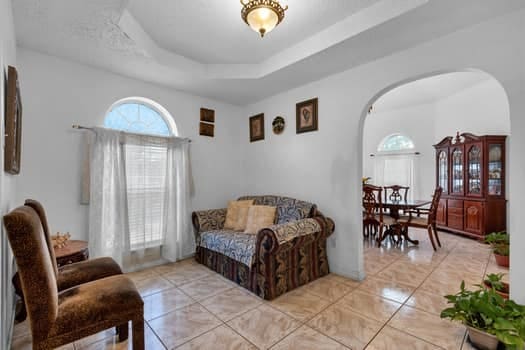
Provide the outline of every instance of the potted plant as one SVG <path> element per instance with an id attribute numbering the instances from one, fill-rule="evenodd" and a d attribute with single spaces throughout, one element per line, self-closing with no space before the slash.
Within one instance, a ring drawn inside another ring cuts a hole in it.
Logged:
<path id="1" fill-rule="evenodd" d="M 494 291 L 505 299 L 509 299 L 509 284 L 501 280 L 505 274 L 501 273 L 496 274 L 492 273 L 494 274 L 487 274 L 483 282 L 484 287 L 488 289 L 494 289 Z"/>
<path id="2" fill-rule="evenodd" d="M 491 244 L 495 258 L 498 265 L 505 267 L 509 267 L 510 240 L 509 235 L 504 231 L 499 232 L 495 232 L 491 233 L 485 237 L 485 242 Z"/>
<path id="3" fill-rule="evenodd" d="M 464 280 L 461 284 L 460 290 L 457 294 L 444 296 L 452 306 L 441 311 L 441 317 L 462 322 L 468 329 L 469 340 L 478 348 L 485 350 L 496 350 L 499 342 L 504 343 L 507 349 L 523 349 L 525 337 L 525 307 L 517 304 L 513 301 L 504 299 L 492 289 L 485 289 L 480 285 L 478 289 L 471 291 L 465 289 Z"/>

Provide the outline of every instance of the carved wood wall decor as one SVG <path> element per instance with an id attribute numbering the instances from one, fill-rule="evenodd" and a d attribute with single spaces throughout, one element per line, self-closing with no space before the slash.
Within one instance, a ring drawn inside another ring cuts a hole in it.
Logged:
<path id="1" fill-rule="evenodd" d="M 17 71 L 15 67 L 9 66 L 8 69 L 8 76 L 5 101 L 6 105 L 5 126 L 5 137 L 4 160 L 4 170 L 11 174 L 19 174 L 20 170 L 21 152 L 22 117 L 22 105 Z"/>

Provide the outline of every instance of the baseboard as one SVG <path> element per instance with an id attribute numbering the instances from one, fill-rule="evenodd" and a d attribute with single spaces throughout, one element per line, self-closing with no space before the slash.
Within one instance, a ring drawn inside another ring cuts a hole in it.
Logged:
<path id="1" fill-rule="evenodd" d="M 11 316 L 9 324 L 8 322 L 7 335 L 7 348 L 5 349 L 11 349 L 12 345 L 14 323 L 15 319 L 16 307 L 17 297 L 13 295 L 13 303 L 11 307 Z M 13 293 L 14 295 L 14 290 Z"/>
<path id="2" fill-rule="evenodd" d="M 330 267 L 330 271 L 335 274 L 355 280 L 360 281 L 365 280 L 366 276 L 365 272 L 357 270 L 345 268 L 342 267 L 337 265 L 331 264 Z"/>

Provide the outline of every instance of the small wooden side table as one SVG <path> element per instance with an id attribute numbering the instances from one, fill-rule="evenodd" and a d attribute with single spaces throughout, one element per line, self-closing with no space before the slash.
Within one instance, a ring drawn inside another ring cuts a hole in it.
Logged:
<path id="1" fill-rule="evenodd" d="M 65 265 L 71 264 L 82 261 L 87 260 L 89 257 L 88 242 L 80 240 L 68 240 L 66 245 L 61 248 L 54 248 L 57 264 L 59 268 Z M 15 318 L 19 323 L 25 320 L 27 316 L 25 305 L 24 297 L 18 272 L 16 272 L 12 279 L 12 282 L 15 289 L 15 293 L 21 298 L 20 308 L 18 306 Z"/>
<path id="2" fill-rule="evenodd" d="M 69 240 L 65 246 L 61 248 L 56 248 L 54 249 L 56 257 L 57 265 L 59 267 L 70 264 L 86 260 L 89 258 L 88 242 L 80 240 Z"/>

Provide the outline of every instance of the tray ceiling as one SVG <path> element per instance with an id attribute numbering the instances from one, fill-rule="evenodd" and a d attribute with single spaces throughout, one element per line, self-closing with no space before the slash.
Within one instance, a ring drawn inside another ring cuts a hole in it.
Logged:
<path id="1" fill-rule="evenodd" d="M 207 0 L 131 0 L 128 7 L 130 13 L 157 44 L 165 49 L 202 63 L 259 63 L 306 38 L 380 1 L 379 0 L 284 0 L 280 3 L 290 6 L 281 25 L 261 40 L 240 18 L 241 4 L 236 0 L 211 1 Z"/>
<path id="2" fill-rule="evenodd" d="M 240 105 L 252 103 L 269 96 L 408 48 L 491 18 L 525 7 L 525 1 L 458 0 L 283 0 L 290 8 L 283 23 L 262 40 L 240 18 L 240 4 L 238 0 L 42 0 L 16 0 L 13 5 L 17 44 L 22 47 L 65 58 L 114 72 L 119 74 Z"/>

